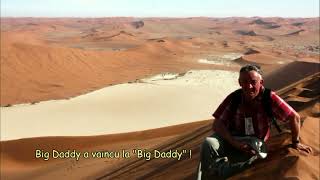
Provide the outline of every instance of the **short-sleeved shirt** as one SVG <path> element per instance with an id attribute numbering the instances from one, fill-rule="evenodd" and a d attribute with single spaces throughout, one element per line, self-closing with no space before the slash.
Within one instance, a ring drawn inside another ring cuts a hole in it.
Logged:
<path id="1" fill-rule="evenodd" d="M 221 103 L 217 109 L 213 114 L 214 118 L 221 120 L 228 129 L 232 135 L 245 136 L 245 118 L 250 116 L 252 118 L 252 122 L 254 131 L 254 136 L 264 140 L 265 141 L 269 138 L 270 134 L 270 125 L 271 119 L 267 114 L 264 108 L 262 101 L 262 94 L 264 87 L 262 87 L 258 96 L 253 100 L 254 104 L 253 109 L 248 110 L 248 106 L 243 103 L 243 97 L 241 102 L 238 106 L 236 112 L 231 110 L 231 104 L 232 98 L 231 94 L 227 96 L 225 100 Z M 285 122 L 289 116 L 293 116 L 295 111 L 291 106 L 286 103 L 283 99 L 278 96 L 275 92 L 271 91 L 271 107 L 273 115 L 276 119 Z"/>

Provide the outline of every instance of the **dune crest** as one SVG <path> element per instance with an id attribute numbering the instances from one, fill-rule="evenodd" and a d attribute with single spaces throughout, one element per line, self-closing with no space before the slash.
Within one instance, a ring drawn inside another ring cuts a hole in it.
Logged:
<path id="1" fill-rule="evenodd" d="M 1 179 L 195 179 L 197 166 L 199 162 L 200 146 L 206 136 L 212 135 L 212 123 L 211 114 L 228 93 L 240 87 L 237 82 L 239 68 L 245 64 L 256 64 L 262 67 L 264 74 L 264 85 L 274 90 L 299 112 L 303 125 L 301 131 L 301 141 L 313 147 L 314 153 L 308 156 L 300 153 L 290 147 L 291 137 L 286 123 L 281 124 L 285 132 L 279 135 L 272 128 L 272 138 L 268 143 L 269 153 L 268 158 L 258 162 L 252 167 L 230 179 L 319 179 L 319 104 L 319 18 L 235 17 L 221 18 L 198 17 L 182 18 L 150 18 L 114 17 L 112 18 L 1 18 L 1 98 L 1 135 L 7 135 L 1 138 Z M 157 150 L 164 153 L 181 152 L 181 158 L 148 158 L 146 153 Z M 74 152 L 74 157 L 53 158 L 46 155 L 57 151 L 66 154 Z M 143 157 L 136 157 L 139 149 L 145 153 Z M 91 158 L 79 158 L 86 152 Z"/>

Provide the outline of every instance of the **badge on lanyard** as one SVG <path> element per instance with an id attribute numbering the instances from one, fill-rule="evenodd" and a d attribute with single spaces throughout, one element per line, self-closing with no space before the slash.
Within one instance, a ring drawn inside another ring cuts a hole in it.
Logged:
<path id="1" fill-rule="evenodd" d="M 252 119 L 252 117 L 246 117 L 245 120 L 245 134 L 247 135 L 251 135 L 255 134 L 254 131 Z"/>

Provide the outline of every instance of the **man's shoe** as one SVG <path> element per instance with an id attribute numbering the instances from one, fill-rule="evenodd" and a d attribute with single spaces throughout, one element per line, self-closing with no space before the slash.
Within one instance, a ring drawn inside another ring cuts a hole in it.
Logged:
<path id="1" fill-rule="evenodd" d="M 228 158 L 226 157 L 221 157 L 223 158 L 218 158 L 213 161 L 215 162 L 211 164 L 206 171 L 203 172 L 203 179 L 212 179 L 212 177 L 215 177 L 215 179 L 220 179 L 219 176 L 221 176 L 221 166 L 222 168 L 223 164 L 228 163 Z"/>

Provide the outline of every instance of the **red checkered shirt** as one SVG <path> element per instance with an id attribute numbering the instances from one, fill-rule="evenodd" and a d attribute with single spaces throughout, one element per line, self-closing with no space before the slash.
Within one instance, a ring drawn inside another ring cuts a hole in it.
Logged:
<path id="1" fill-rule="evenodd" d="M 220 119 L 230 131 L 232 135 L 241 135 L 239 136 L 245 135 L 245 120 L 246 114 L 245 105 L 241 102 L 237 108 L 236 113 L 233 113 L 230 107 L 232 98 L 230 93 L 226 98 L 219 106 L 213 114 L 216 119 Z M 262 93 L 260 93 L 254 100 L 256 104 L 253 112 L 251 112 L 252 120 L 254 131 L 254 136 L 255 136 L 266 141 L 270 135 L 270 124 L 271 120 L 266 113 L 263 106 L 262 99 Z M 274 117 L 278 120 L 285 122 L 289 116 L 293 116 L 295 111 L 291 106 L 286 103 L 283 99 L 278 96 L 275 92 L 271 91 L 271 107 Z"/>

